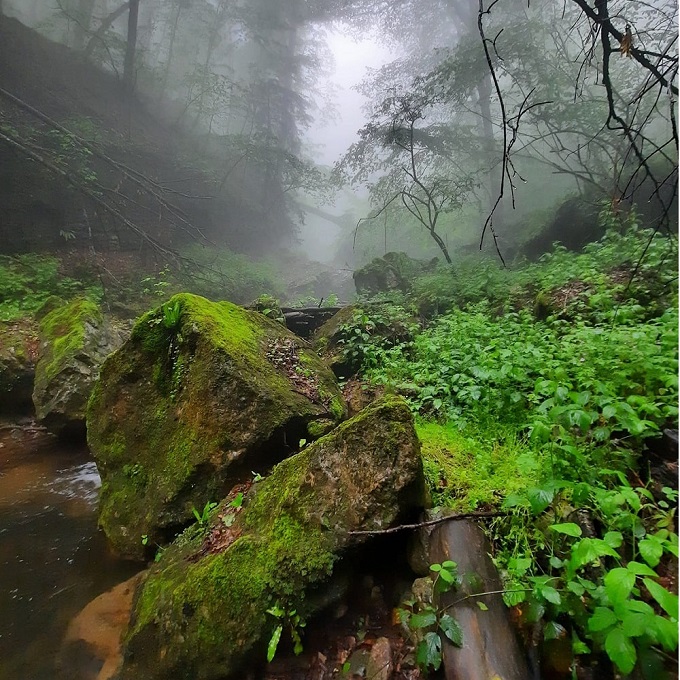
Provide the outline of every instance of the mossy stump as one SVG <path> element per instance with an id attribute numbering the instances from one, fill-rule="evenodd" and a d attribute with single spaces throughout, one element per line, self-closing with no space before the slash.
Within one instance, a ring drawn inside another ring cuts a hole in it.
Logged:
<path id="1" fill-rule="evenodd" d="M 87 418 L 88 440 L 102 478 L 99 521 L 115 550 L 123 556 L 140 559 L 145 556 L 142 535 L 150 546 L 167 542 L 193 519 L 193 508 L 200 510 L 209 502 L 221 500 L 234 483 L 251 478 L 251 471 L 265 472 L 270 466 L 298 450 L 300 440 L 323 434 L 345 417 L 345 405 L 334 377 L 304 342 L 270 319 L 227 302 L 211 302 L 195 295 L 181 294 L 138 320 L 127 343 L 106 361 L 89 403 Z"/>

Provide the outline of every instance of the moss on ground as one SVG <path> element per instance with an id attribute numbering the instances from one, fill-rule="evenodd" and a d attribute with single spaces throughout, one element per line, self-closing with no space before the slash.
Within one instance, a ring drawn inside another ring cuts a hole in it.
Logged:
<path id="1" fill-rule="evenodd" d="M 457 511 L 464 512 L 496 506 L 508 495 L 533 486 L 538 482 L 542 465 L 540 458 L 512 432 L 508 431 L 507 436 L 500 432 L 463 433 L 452 423 L 444 425 L 431 422 L 420 422 L 415 426 L 421 445 L 425 477 L 435 504 L 452 508 Z"/>

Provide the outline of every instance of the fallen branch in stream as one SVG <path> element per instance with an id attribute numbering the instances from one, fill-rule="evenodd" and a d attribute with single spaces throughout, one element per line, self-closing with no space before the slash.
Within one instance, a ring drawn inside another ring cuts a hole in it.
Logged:
<path id="1" fill-rule="evenodd" d="M 438 518 L 417 523 L 400 525 L 386 529 L 378 530 L 361 530 L 348 532 L 351 535 L 383 535 L 395 533 L 401 531 L 436 525 L 449 521 L 457 521 L 465 519 L 488 518 L 507 516 L 509 513 L 505 511 L 491 511 L 487 512 L 477 512 L 454 514 Z"/>

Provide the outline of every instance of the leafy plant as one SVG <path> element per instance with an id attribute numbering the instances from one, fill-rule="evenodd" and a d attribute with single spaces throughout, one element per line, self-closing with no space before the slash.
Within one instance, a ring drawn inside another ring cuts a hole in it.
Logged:
<path id="1" fill-rule="evenodd" d="M 216 502 L 207 502 L 203 509 L 201 513 L 194 507 L 192 507 L 192 512 L 195 518 L 198 525 L 201 529 L 207 528 L 212 512 L 218 505 Z"/>
<path id="2" fill-rule="evenodd" d="M 293 650 L 295 655 L 299 655 L 303 650 L 302 637 L 302 631 L 305 627 L 306 623 L 297 612 L 295 609 L 284 607 L 278 602 L 271 608 L 267 610 L 267 613 L 274 617 L 277 621 L 268 644 L 267 655 L 267 661 L 271 662 L 276 654 L 284 629 L 288 631 L 294 646 Z"/>
<path id="3" fill-rule="evenodd" d="M 430 602 L 418 601 L 412 598 L 404 602 L 402 607 L 398 611 L 401 623 L 405 626 L 416 646 L 416 662 L 425 672 L 429 669 L 438 670 L 442 661 L 442 634 L 456 647 L 462 647 L 463 643 L 462 629 L 452 616 L 444 609 L 438 607 L 434 601 Z M 455 589 L 458 583 L 457 565 L 452 560 L 430 565 L 434 594 L 442 594 Z"/>
<path id="4" fill-rule="evenodd" d="M 179 327 L 181 316 L 181 308 L 179 302 L 175 301 L 173 304 L 167 303 L 162 307 L 162 319 L 164 327 L 171 331 L 176 331 Z"/>
<path id="5" fill-rule="evenodd" d="M 668 526 L 673 526 L 674 510 L 667 501 L 659 501 L 644 487 L 630 487 L 620 475 L 614 474 L 619 484 L 609 488 L 582 483 L 552 482 L 508 499 L 505 507 L 529 509 L 529 513 L 521 513 L 522 521 L 529 521 L 532 515 L 553 517 L 536 547 L 550 558 L 544 563 L 538 557 L 539 550 L 529 558 L 498 558 L 506 571 L 509 587 L 505 602 L 512 606 L 527 599 L 535 620 L 543 623 L 544 633 L 548 638 L 556 634 L 557 628 L 572 636 L 574 654 L 586 654 L 591 651 L 583 639 L 605 653 L 623 674 L 629 674 L 638 660 L 657 648 L 671 654 L 678 646 L 678 598 L 661 585 L 660 565 L 678 556 L 678 537 Z M 594 533 L 595 521 L 560 521 L 589 515 L 602 527 L 601 534 Z M 678 495 L 668 488 L 664 493 L 672 503 Z"/>

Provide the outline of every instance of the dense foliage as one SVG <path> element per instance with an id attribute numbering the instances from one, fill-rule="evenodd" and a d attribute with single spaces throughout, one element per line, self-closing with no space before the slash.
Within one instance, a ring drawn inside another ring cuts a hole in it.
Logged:
<path id="1" fill-rule="evenodd" d="M 496 508 L 508 511 L 490 526 L 497 563 L 507 578 L 506 602 L 517 606 L 527 627 L 540 624 L 544 641 L 569 638 L 574 656 L 603 653 L 625 675 L 639 661 L 648 678 L 677 647 L 677 596 L 672 594 L 672 566 L 678 553 L 675 523 L 677 492 L 651 472 L 645 441 L 658 437 L 664 428 L 677 427 L 678 387 L 676 258 L 673 243 L 644 230 L 630 229 L 623 233 L 612 231 L 580 255 L 557 248 L 538 263 L 505 271 L 491 262 L 461 267 L 422 278 L 399 304 L 364 306 L 344 328 L 345 351 L 350 359 L 362 358 L 364 379 L 405 395 L 419 418 L 427 476 L 435 503 L 464 511 Z M 380 331 L 392 320 L 412 318 L 425 310 L 431 317 L 402 337 Z M 630 280 L 645 246 L 648 254 Z"/>

